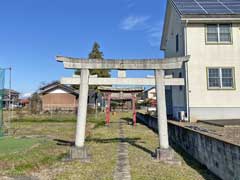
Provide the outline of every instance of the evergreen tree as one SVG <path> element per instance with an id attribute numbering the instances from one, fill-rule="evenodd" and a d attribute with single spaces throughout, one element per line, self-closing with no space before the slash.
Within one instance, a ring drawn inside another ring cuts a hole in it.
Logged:
<path id="1" fill-rule="evenodd" d="M 103 55 L 104 57 L 103 52 L 100 51 L 100 45 L 96 42 L 94 42 L 92 50 L 89 54 L 88 58 L 91 59 L 99 59 L 104 60 L 103 57 Z M 98 77 L 110 77 L 110 73 L 109 70 L 93 69 L 94 70 L 90 70 L 90 75 L 98 75 Z M 78 70 L 74 73 L 79 75 L 80 73 L 80 71 Z"/>

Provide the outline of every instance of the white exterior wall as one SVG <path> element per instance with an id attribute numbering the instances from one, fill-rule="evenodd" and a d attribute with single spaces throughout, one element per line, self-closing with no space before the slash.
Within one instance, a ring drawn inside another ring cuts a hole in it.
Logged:
<path id="1" fill-rule="evenodd" d="M 206 44 L 205 37 L 205 24 L 189 24 L 187 28 L 187 53 L 191 56 L 190 60 L 188 64 L 189 74 L 189 104 L 190 108 L 191 120 L 208 119 L 231 119 L 240 118 L 240 24 L 233 24 L 232 30 L 233 40 L 233 44 L 223 45 L 210 45 Z M 207 67 L 235 67 L 235 81 L 236 89 L 232 90 L 208 90 L 207 83 Z"/>
<path id="2" fill-rule="evenodd" d="M 171 5 L 169 8 L 170 12 L 171 10 L 170 17 L 169 21 L 170 19 L 169 29 L 166 46 L 165 55 L 166 59 L 168 57 L 185 56 L 184 41 L 184 28 L 183 24 L 182 24 L 179 16 L 176 12 L 176 11 L 171 8 Z M 186 111 L 185 93 L 185 89 L 184 87 L 180 90 L 180 86 L 172 86 L 172 108 L 173 116 L 174 118 L 178 118 L 178 112 L 183 110 Z M 176 79 L 177 77 L 178 79 L 180 71 L 182 73 L 182 77 L 184 77 L 184 71 L 183 69 L 181 70 L 172 70 L 166 71 L 166 74 L 172 74 Z M 177 33 L 179 36 L 179 50 L 180 51 L 176 52 L 176 37 Z"/>
<path id="3" fill-rule="evenodd" d="M 156 100 L 156 89 L 155 88 L 151 88 L 153 89 L 149 90 L 147 94 L 148 94 L 148 99 L 152 99 Z"/>
<path id="4" fill-rule="evenodd" d="M 56 89 L 54 90 L 49 92 L 49 94 L 56 94 L 60 93 L 63 94 L 67 93 L 67 92 L 61 89 Z"/>

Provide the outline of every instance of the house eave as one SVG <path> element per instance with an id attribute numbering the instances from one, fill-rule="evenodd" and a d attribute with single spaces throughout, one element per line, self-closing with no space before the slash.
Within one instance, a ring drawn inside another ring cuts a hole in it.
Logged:
<path id="1" fill-rule="evenodd" d="M 226 22 L 239 23 L 240 21 L 240 15 L 226 15 L 228 14 L 222 15 L 215 14 L 211 15 L 181 15 L 181 20 L 184 22 L 193 23 L 197 23 L 220 22 Z"/>

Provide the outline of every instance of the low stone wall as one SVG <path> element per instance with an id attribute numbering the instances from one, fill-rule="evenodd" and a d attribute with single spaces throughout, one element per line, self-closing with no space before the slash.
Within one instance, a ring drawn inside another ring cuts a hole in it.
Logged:
<path id="1" fill-rule="evenodd" d="M 211 171 L 219 177 L 224 180 L 240 180 L 240 146 L 226 142 L 216 138 L 204 133 L 195 131 L 191 129 L 181 126 L 173 122 L 169 122 L 168 124 L 169 138 L 170 144 L 176 145 L 181 148 L 202 164 L 204 165 Z M 137 119 L 155 131 L 157 131 L 157 119 L 150 116 L 137 113 Z"/>

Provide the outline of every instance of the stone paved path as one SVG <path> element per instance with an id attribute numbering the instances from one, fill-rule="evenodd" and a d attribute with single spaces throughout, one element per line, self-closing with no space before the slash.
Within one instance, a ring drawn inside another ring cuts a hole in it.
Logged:
<path id="1" fill-rule="evenodd" d="M 123 120 L 119 120 L 119 132 L 120 140 L 118 150 L 117 165 L 114 174 L 114 180 L 131 180 L 130 168 L 128 154 L 128 144 L 125 139 L 124 133 L 123 126 L 125 122 Z"/>

